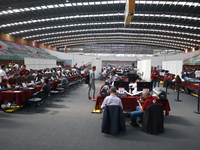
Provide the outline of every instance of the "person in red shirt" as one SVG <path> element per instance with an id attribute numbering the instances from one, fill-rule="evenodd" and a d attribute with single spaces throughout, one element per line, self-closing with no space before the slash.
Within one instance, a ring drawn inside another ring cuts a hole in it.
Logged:
<path id="1" fill-rule="evenodd" d="M 151 81 L 153 84 L 154 89 L 156 87 L 156 83 L 158 79 L 159 74 L 156 70 L 156 67 L 154 67 L 152 72 L 151 73 Z"/>
<path id="2" fill-rule="evenodd" d="M 23 65 L 22 70 L 19 71 L 19 74 L 21 77 L 25 75 L 26 76 L 28 76 L 30 74 L 29 70 L 26 69 L 26 65 Z"/>
<path id="3" fill-rule="evenodd" d="M 141 99 L 137 101 L 139 105 L 139 106 L 136 107 L 136 111 L 133 111 L 131 114 L 131 121 L 129 121 L 129 124 L 134 126 L 138 126 L 139 125 L 135 122 L 140 122 L 142 118 L 144 112 L 149 105 L 155 104 L 157 103 L 157 99 L 159 98 L 156 97 L 151 95 L 151 94 L 148 90 L 144 90 L 143 92 L 143 96 L 145 100 L 144 102 L 142 99 Z"/>
<path id="4" fill-rule="evenodd" d="M 170 74 L 166 74 L 164 78 L 167 79 L 169 75 Z"/>
<path id="5" fill-rule="evenodd" d="M 18 74 L 14 74 L 6 80 L 8 80 L 8 85 L 11 87 L 19 84 L 16 82 L 19 80 L 17 80 L 19 75 Z"/>

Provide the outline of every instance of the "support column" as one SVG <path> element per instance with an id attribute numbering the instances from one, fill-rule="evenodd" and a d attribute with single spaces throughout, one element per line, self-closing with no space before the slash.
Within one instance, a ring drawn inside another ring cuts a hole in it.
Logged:
<path id="1" fill-rule="evenodd" d="M 67 46 L 65 46 L 65 53 L 67 53 Z"/>

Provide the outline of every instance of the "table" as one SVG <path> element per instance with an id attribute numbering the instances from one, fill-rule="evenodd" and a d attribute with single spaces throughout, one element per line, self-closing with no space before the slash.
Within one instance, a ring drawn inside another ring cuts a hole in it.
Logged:
<path id="1" fill-rule="evenodd" d="M 37 85 L 35 88 L 31 88 L 24 91 L 2 91 L 0 94 L 0 105 L 4 103 L 4 101 L 16 101 L 16 104 L 20 106 L 22 103 L 26 101 L 32 97 L 33 93 L 35 93 L 41 90 L 42 86 L 41 85 Z"/>
<path id="2" fill-rule="evenodd" d="M 85 78 L 88 73 L 88 72 L 81 74 L 82 78 Z"/>
<path id="3" fill-rule="evenodd" d="M 54 81 L 50 82 L 50 85 L 54 91 L 57 87 L 58 85 L 59 84 L 61 83 L 61 80 L 57 80 L 59 81 Z"/>
<path id="4" fill-rule="evenodd" d="M 122 97 L 121 99 L 123 107 L 123 110 L 129 110 L 133 111 L 136 110 L 137 105 L 138 107 L 137 99 L 133 96 L 125 96 L 127 97 Z M 163 105 L 163 110 L 165 110 L 165 114 L 166 116 L 169 115 L 169 111 L 171 110 L 170 107 L 168 99 L 166 100 L 158 100 L 158 104 L 159 103 Z M 100 110 L 101 108 L 102 102 L 103 104 L 104 99 L 105 98 L 101 97 L 100 92 L 97 97 L 97 98 L 95 106 L 95 110 Z"/>

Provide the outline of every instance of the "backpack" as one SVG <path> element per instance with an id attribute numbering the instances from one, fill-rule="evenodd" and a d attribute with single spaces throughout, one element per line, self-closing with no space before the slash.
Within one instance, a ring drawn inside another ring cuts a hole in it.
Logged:
<path id="1" fill-rule="evenodd" d="M 89 73 L 88 73 L 85 78 L 85 83 L 88 84 L 89 84 L 90 78 Z"/>

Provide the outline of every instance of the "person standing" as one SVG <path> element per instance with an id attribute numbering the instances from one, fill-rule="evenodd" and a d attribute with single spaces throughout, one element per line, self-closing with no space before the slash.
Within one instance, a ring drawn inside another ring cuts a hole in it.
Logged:
<path id="1" fill-rule="evenodd" d="M 21 77 L 25 75 L 26 76 L 28 76 L 30 74 L 29 70 L 26 69 L 26 65 L 23 65 L 21 71 L 20 69 L 19 74 Z"/>
<path id="2" fill-rule="evenodd" d="M 156 83 L 158 79 L 159 73 L 157 72 L 156 67 L 154 67 L 152 72 L 151 73 L 151 81 L 153 84 L 154 89 L 156 87 Z"/>
<path id="3" fill-rule="evenodd" d="M 93 65 L 92 70 L 89 71 L 89 78 L 90 78 L 88 86 L 88 99 L 96 100 L 95 95 L 95 76 L 96 66 L 94 66 Z M 93 90 L 93 95 L 92 93 L 93 98 L 90 97 L 90 93 L 91 89 Z"/>
<path id="4" fill-rule="evenodd" d="M 7 79 L 7 76 L 5 71 L 6 69 L 6 65 L 2 64 L 1 66 L 0 75 L 0 81 L 1 83 L 3 79 Z"/>
<path id="5" fill-rule="evenodd" d="M 196 69 L 195 74 L 195 78 L 198 79 L 200 78 L 200 70 L 198 69 Z"/>

